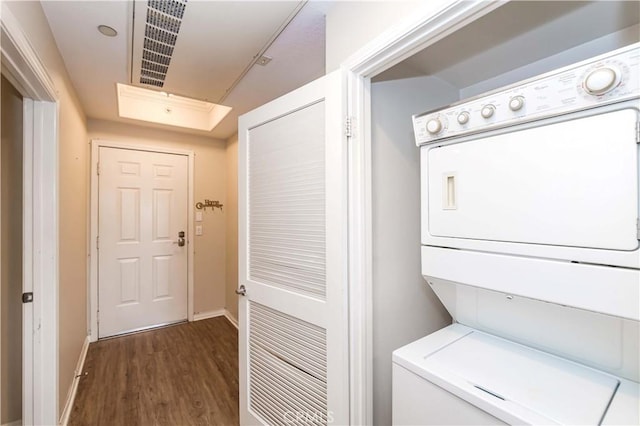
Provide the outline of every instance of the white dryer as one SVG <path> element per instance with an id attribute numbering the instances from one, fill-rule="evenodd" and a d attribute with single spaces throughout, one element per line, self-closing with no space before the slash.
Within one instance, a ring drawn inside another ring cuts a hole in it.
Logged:
<path id="1" fill-rule="evenodd" d="M 393 352 L 393 418 L 395 424 L 493 424 L 497 422 L 535 424 L 640 424 L 640 242 L 640 124 L 640 45 L 636 44 L 437 111 L 417 115 L 413 117 L 415 137 L 420 148 L 422 181 L 422 273 L 457 323 Z"/>

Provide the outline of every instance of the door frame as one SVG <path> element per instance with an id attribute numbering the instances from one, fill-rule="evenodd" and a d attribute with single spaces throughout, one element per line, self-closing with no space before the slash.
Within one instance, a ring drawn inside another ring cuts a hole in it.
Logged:
<path id="1" fill-rule="evenodd" d="M 14 86 L 23 97 L 23 291 L 33 291 L 34 303 L 23 304 L 23 393 L 22 424 L 58 424 L 58 384 L 58 246 L 59 240 L 58 213 L 58 123 L 59 105 L 58 94 L 54 83 L 41 60 L 29 41 L 18 20 L 3 2 L 0 17 L 2 42 L 0 46 L 2 67 L 2 73 Z"/>
<path id="2" fill-rule="evenodd" d="M 372 215 L 372 167 L 371 148 L 372 142 L 371 95 L 371 78 L 486 14 L 505 4 L 507 1 L 491 1 L 443 0 L 435 7 L 432 2 L 426 2 L 407 18 L 393 26 L 359 50 L 340 65 L 347 76 L 347 119 L 350 124 L 351 135 L 349 139 L 348 170 L 349 215 L 348 219 L 349 265 L 350 396 L 350 424 L 373 424 L 373 367 L 372 290 L 373 286 Z"/>
<path id="3" fill-rule="evenodd" d="M 90 249 L 88 307 L 89 337 L 91 342 L 98 341 L 98 250 L 97 246 L 98 228 L 98 182 L 98 170 L 99 148 L 104 147 L 169 154 L 182 155 L 188 156 L 188 194 L 187 225 L 188 229 L 187 270 L 188 275 L 187 286 L 187 318 L 190 323 L 194 320 L 194 277 L 195 231 L 193 226 L 195 202 L 194 195 L 194 175 L 195 153 L 190 150 L 175 149 L 156 146 L 139 145 L 134 143 L 121 142 L 101 139 L 91 139 L 90 192 L 90 228 L 89 245 Z"/>

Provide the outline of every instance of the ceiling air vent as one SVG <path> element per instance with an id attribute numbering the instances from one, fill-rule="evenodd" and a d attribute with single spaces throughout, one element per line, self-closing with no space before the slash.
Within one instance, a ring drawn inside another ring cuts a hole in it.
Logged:
<path id="1" fill-rule="evenodd" d="M 157 87 L 163 87 L 179 32 L 186 5 L 187 0 L 148 0 L 147 9 L 140 74 L 140 83 Z"/>

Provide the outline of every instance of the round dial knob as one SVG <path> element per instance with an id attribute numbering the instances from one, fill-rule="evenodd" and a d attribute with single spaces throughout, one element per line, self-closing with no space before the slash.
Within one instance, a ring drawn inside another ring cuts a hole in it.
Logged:
<path id="1" fill-rule="evenodd" d="M 469 122 L 470 116 L 468 112 L 464 111 L 465 112 L 461 112 L 457 117 L 457 120 L 459 124 L 463 125 Z"/>
<path id="2" fill-rule="evenodd" d="M 442 123 L 439 118 L 435 118 L 431 119 L 427 122 L 426 127 L 427 131 L 431 134 L 435 134 L 439 133 L 442 129 L 443 128 Z"/>
<path id="3" fill-rule="evenodd" d="M 602 95 L 613 89 L 620 81 L 620 74 L 618 70 L 613 67 L 602 67 L 594 70 L 585 77 L 583 84 L 583 86 L 587 93 L 594 95 Z"/>
<path id="4" fill-rule="evenodd" d="M 486 119 L 490 118 L 494 114 L 495 110 L 495 106 L 491 104 L 487 104 L 489 105 L 485 105 L 481 110 L 481 115 Z"/>
<path id="5" fill-rule="evenodd" d="M 513 111 L 517 111 L 521 109 L 524 105 L 525 104 L 525 100 L 523 96 L 515 96 L 510 100 L 509 104 L 509 108 Z"/>

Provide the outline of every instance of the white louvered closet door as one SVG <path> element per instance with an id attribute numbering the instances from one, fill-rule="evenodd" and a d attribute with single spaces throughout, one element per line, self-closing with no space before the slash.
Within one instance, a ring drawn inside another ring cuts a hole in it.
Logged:
<path id="1" fill-rule="evenodd" d="M 345 113 L 341 74 L 334 72 L 239 118 L 239 284 L 245 287 L 246 295 L 239 300 L 240 346 L 240 424 L 290 425 L 295 424 L 349 424 L 349 412 L 347 289 L 347 192 L 346 165 L 347 147 L 342 125 Z"/>

